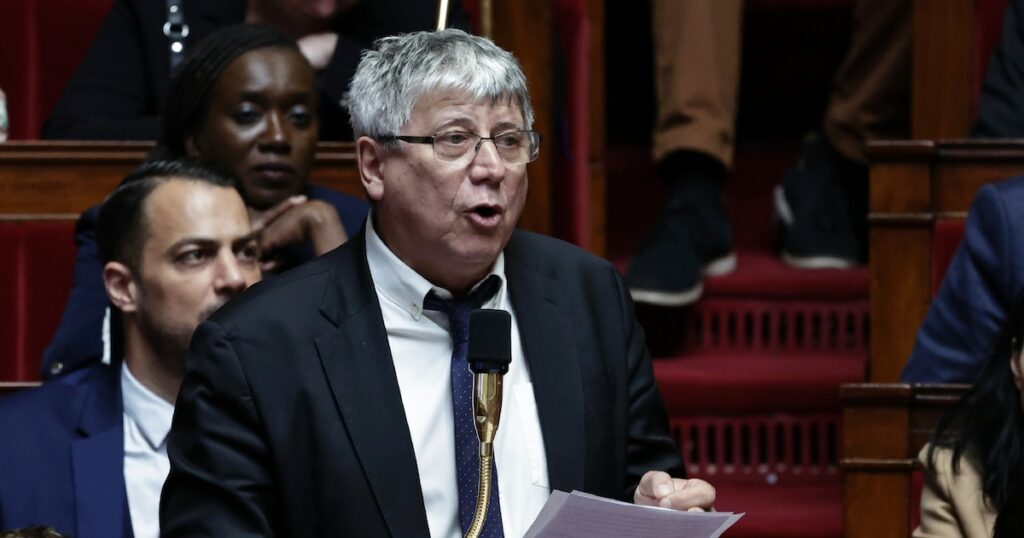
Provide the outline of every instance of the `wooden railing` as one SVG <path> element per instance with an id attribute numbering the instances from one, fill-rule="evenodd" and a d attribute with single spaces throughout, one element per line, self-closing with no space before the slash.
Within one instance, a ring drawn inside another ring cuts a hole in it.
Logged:
<path id="1" fill-rule="evenodd" d="M 0 398 L 22 390 L 25 390 L 39 386 L 39 382 L 0 382 Z"/>
<path id="2" fill-rule="evenodd" d="M 1024 173 L 1024 140 L 935 140 L 872 142 L 868 150 L 871 166 L 869 227 L 870 231 L 870 335 L 869 380 L 873 382 L 896 382 L 911 351 L 916 334 L 932 299 L 933 232 L 936 219 L 964 219 L 977 190 L 983 185 Z"/>
<path id="3" fill-rule="evenodd" d="M 917 467 L 916 455 L 927 442 L 938 419 L 968 388 L 964 385 L 850 384 L 841 388 L 843 411 L 843 436 L 840 466 L 844 474 L 844 537 L 903 538 L 909 537 L 912 508 L 917 506 L 916 493 L 912 485 L 912 474 Z"/>

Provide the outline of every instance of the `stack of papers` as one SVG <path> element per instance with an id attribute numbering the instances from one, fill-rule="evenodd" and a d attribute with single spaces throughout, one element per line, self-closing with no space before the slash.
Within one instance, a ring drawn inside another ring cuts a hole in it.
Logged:
<path id="1" fill-rule="evenodd" d="M 533 524 L 527 532 L 524 538 L 650 538 L 654 537 L 717 538 L 744 515 L 724 512 L 686 512 L 657 507 L 641 506 L 574 491 L 570 494 L 560 491 L 554 491 Z"/>

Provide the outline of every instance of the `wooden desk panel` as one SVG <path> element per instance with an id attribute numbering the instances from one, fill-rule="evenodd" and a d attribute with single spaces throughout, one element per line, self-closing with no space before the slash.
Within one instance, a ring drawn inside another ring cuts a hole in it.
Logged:
<path id="1" fill-rule="evenodd" d="M 912 350 L 917 331 L 931 302 L 932 251 L 934 222 L 940 218 L 964 218 L 977 191 L 982 185 L 1024 173 L 1024 140 L 874 141 L 872 142 L 868 148 L 871 170 L 869 227 L 871 324 L 869 380 L 873 382 L 895 382 Z"/>
<path id="2" fill-rule="evenodd" d="M 0 382 L 0 399 L 7 395 L 13 394 L 19 391 L 25 390 L 39 386 L 40 383 L 36 382 Z"/>
<path id="3" fill-rule="evenodd" d="M 0 214 L 34 215 L 39 214 L 78 214 L 88 208 L 101 202 L 119 183 L 124 176 L 140 164 L 152 147 L 152 143 L 118 142 L 51 142 L 31 141 L 0 144 Z M 360 184 L 352 145 L 345 143 L 324 143 L 319 146 L 311 182 L 359 197 L 365 197 Z"/>
<path id="4" fill-rule="evenodd" d="M 75 218 L 84 210 L 99 203 L 114 189 L 124 176 L 140 164 L 154 145 L 150 143 L 122 142 L 78 142 L 14 141 L 0 145 L 0 219 L 47 218 Z M 360 182 L 353 145 L 349 143 L 320 143 L 310 182 L 364 199 L 365 195 Z M 550 233 L 549 199 L 542 194 L 528 199 L 521 221 L 522 227 L 541 233 Z M 538 185 L 531 176 L 530 190 L 545 190 L 545 184 Z"/>
<path id="5" fill-rule="evenodd" d="M 914 504 L 911 475 L 918 466 L 916 462 L 917 453 L 926 444 L 937 421 L 967 390 L 967 385 L 851 384 L 846 384 L 840 389 L 843 412 L 843 439 L 840 466 L 844 474 L 844 537 L 884 537 L 905 538 L 910 535 L 910 509 Z"/>

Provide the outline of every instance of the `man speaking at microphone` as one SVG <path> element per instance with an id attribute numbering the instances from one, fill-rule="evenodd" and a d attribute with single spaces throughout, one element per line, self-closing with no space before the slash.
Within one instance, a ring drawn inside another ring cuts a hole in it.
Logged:
<path id="1" fill-rule="evenodd" d="M 705 481 L 684 478 L 680 453 L 670 437 L 644 338 L 615 267 L 563 242 L 514 229 L 527 199 L 527 163 L 536 159 L 539 145 L 525 78 L 514 57 L 489 41 L 454 29 L 384 38 L 365 54 L 350 87 L 349 103 L 362 183 L 373 208 L 362 233 L 334 252 L 249 290 L 199 327 L 193 338 L 169 441 L 170 473 L 160 501 L 163 536 L 375 536 L 458 538 L 468 529 L 475 507 L 479 475 L 472 407 L 472 377 L 466 358 L 469 313 L 481 307 L 511 312 L 511 362 L 504 377 L 503 408 L 494 444 L 493 489 L 482 536 L 522 536 L 553 490 L 577 491 L 681 509 L 710 509 L 716 493 Z"/>

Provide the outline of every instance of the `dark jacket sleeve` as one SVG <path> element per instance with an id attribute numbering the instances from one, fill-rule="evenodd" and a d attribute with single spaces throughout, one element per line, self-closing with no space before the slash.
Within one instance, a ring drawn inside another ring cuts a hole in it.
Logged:
<path id="1" fill-rule="evenodd" d="M 229 536 L 234 537 L 279 536 L 277 531 L 275 489 L 267 446 L 263 438 L 261 423 L 246 379 L 230 339 L 221 326 L 213 322 L 204 322 L 196 329 L 186 361 L 185 379 L 178 397 L 168 443 L 170 471 L 161 494 L 160 505 L 161 537 L 168 538 L 183 536 Z"/>
<path id="2" fill-rule="evenodd" d="M 969 212 L 964 237 L 919 331 L 914 348 L 900 378 L 905 382 L 972 382 L 986 359 L 1006 346 L 1004 334 L 1010 308 L 1020 294 L 1020 278 L 1022 249 L 1018 247 L 1020 230 L 1024 223 L 1024 177 L 998 184 L 986 185 L 978 193 Z"/>
<path id="3" fill-rule="evenodd" d="M 1011 0 L 1004 13 L 1002 34 L 997 47 L 988 63 L 978 103 L 978 115 L 972 129 L 971 135 L 975 137 L 1002 138 L 1024 137 L 1024 29 L 1022 17 L 1024 9 L 1024 0 Z"/>
<path id="4" fill-rule="evenodd" d="M 155 101 L 146 75 L 147 71 L 139 16 L 128 0 L 116 0 L 97 34 L 84 59 L 43 128 L 42 136 L 46 139 L 110 139 L 114 140 L 155 139 L 159 129 L 158 105 Z"/>
<path id="5" fill-rule="evenodd" d="M 99 210 L 98 206 L 85 211 L 77 222 L 75 233 L 76 251 L 72 287 L 59 324 L 52 340 L 44 352 L 41 368 L 42 379 L 49 379 L 59 374 L 66 373 L 96 362 L 101 358 L 103 349 L 102 336 L 102 324 L 108 301 L 102 279 L 102 263 L 99 256 L 96 238 L 96 226 Z"/>
<path id="6" fill-rule="evenodd" d="M 628 396 L 629 400 L 627 434 L 627 489 L 622 496 L 623 500 L 632 501 L 634 492 L 643 474 L 652 470 L 664 471 L 674 477 L 686 478 L 685 469 L 678 449 L 669 429 L 668 417 L 663 405 L 654 375 L 649 351 L 646 344 L 644 331 L 636 320 L 633 303 L 617 271 L 614 276 L 623 313 L 624 329 L 628 344 L 627 352 Z"/>

